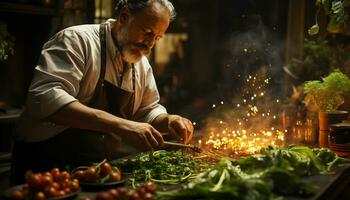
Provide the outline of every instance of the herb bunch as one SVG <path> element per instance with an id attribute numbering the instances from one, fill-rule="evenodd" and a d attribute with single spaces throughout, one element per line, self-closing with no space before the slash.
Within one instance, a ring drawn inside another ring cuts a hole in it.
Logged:
<path id="1" fill-rule="evenodd" d="M 173 151 L 160 150 L 151 152 L 151 157 L 149 152 L 145 152 L 140 154 L 134 158 L 131 158 L 121 163 L 117 164 L 121 169 L 123 173 L 127 173 L 129 178 L 135 188 L 135 184 L 151 181 L 160 184 L 178 184 L 192 177 L 204 168 L 208 169 L 207 168 L 207 164 L 199 160 L 192 159 L 192 156 L 181 151 Z"/>
<path id="2" fill-rule="evenodd" d="M 208 170 L 199 174 L 183 188 L 179 190 L 164 192 L 157 192 L 158 199 L 243 199 L 261 200 L 268 199 L 282 199 L 281 195 L 304 196 L 310 196 L 314 194 L 314 188 L 309 184 L 303 181 L 302 177 L 314 174 L 323 173 L 327 173 L 336 164 L 342 162 L 350 162 L 347 160 L 341 159 L 333 152 L 328 149 L 322 148 L 312 148 L 301 146 L 292 146 L 277 148 L 271 146 L 261 149 L 260 155 L 248 156 L 240 160 L 234 160 L 230 158 L 223 158 L 214 166 Z"/>

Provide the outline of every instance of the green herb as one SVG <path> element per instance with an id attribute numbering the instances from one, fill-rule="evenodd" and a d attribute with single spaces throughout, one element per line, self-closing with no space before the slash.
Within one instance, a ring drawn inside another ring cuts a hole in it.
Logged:
<path id="1" fill-rule="evenodd" d="M 157 193 L 158 199 L 252 199 L 282 199 L 281 195 L 303 196 L 304 197 L 313 195 L 315 191 L 311 185 L 302 181 L 302 177 L 315 174 L 328 172 L 335 163 L 344 162 L 350 162 L 346 159 L 340 159 L 335 153 L 327 149 L 312 148 L 301 146 L 290 145 L 286 147 L 278 148 L 272 146 L 261 149 L 260 154 L 246 157 L 239 160 L 234 160 L 230 158 L 223 158 L 215 165 L 206 171 L 199 174 L 180 190 L 177 190 Z"/>
<path id="2" fill-rule="evenodd" d="M 260 178 L 262 174 L 254 175 L 250 175 L 241 171 L 240 166 L 234 166 L 232 162 L 233 160 L 229 158 L 222 158 L 218 163 L 207 171 L 199 174 L 189 183 L 182 189 L 178 191 L 162 192 L 158 192 L 157 195 L 158 199 L 203 199 L 201 198 L 210 199 L 250 199 L 255 200 L 274 199 L 277 197 L 270 191 L 270 185 Z"/>
<path id="3" fill-rule="evenodd" d="M 188 179 L 196 174 L 203 169 L 203 164 L 205 168 L 207 165 L 199 160 L 194 160 L 190 155 L 180 151 L 172 152 L 163 150 L 153 151 L 152 156 L 150 156 L 151 154 L 147 152 L 140 154 L 134 158 L 131 158 L 121 163 L 116 164 L 121 168 L 122 173 L 127 173 L 133 185 L 144 182 L 151 181 L 161 184 L 178 184 Z"/>

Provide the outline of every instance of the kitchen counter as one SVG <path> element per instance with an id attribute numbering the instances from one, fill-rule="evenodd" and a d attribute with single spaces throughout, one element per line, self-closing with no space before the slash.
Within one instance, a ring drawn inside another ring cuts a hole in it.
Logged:
<path id="1" fill-rule="evenodd" d="M 288 200 L 324 200 L 322 199 L 329 200 L 346 200 L 350 199 L 350 164 L 344 164 L 338 166 L 334 169 L 332 173 L 320 175 L 316 175 L 308 177 L 304 179 L 306 182 L 310 183 L 315 186 L 316 192 L 314 196 L 306 198 L 302 197 L 286 196 L 285 199 Z M 81 191 L 78 196 L 73 199 L 83 199 L 86 197 L 93 199 L 97 192 Z M 171 185 L 170 188 L 174 188 L 174 185 Z M 162 185 L 157 187 L 162 188 Z"/>
<path id="2" fill-rule="evenodd" d="M 329 174 L 320 175 L 316 175 L 305 178 L 305 181 L 315 186 L 316 192 L 314 196 L 308 198 L 302 197 L 285 197 L 285 199 L 290 200 L 346 200 L 350 199 L 350 164 L 339 165 L 339 166 L 335 168 L 333 172 Z M 82 191 L 76 199 L 80 199 L 84 197 L 88 197 L 93 198 L 97 192 L 86 192 Z"/>

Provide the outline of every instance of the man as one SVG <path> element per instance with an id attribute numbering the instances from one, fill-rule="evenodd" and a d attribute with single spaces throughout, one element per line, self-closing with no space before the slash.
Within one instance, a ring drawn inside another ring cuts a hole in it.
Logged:
<path id="1" fill-rule="evenodd" d="M 119 0 L 116 9 L 117 16 L 115 20 L 110 20 L 100 25 L 83 25 L 71 27 L 59 32 L 44 45 L 27 97 L 27 106 L 16 129 L 16 141 L 14 150 L 13 167 L 17 182 L 22 178 L 24 172 L 29 169 L 36 171 L 48 170 L 53 167 L 63 167 L 68 164 L 72 166 L 100 160 L 104 158 L 111 159 L 146 150 L 157 149 L 163 145 L 163 138 L 161 133 L 169 133 L 182 142 L 187 143 L 191 140 L 193 131 L 192 123 L 187 119 L 177 115 L 167 114 L 165 108 L 159 104 L 159 96 L 151 68 L 146 57 L 155 44 L 164 34 L 175 14 L 173 6 L 168 0 Z"/>

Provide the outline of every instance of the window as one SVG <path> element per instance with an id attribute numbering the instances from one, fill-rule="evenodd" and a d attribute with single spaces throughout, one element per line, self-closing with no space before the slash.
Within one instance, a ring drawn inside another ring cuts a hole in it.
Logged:
<path id="1" fill-rule="evenodd" d="M 98 24 L 99 23 L 101 23 L 107 20 L 107 19 L 112 17 L 113 13 L 114 6 L 113 5 L 112 0 L 95 0 L 95 17 L 94 22 Z"/>

